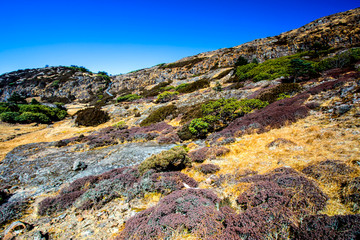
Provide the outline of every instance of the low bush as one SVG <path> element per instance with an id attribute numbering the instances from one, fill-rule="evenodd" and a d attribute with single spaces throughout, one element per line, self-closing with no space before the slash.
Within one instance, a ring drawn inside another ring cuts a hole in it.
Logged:
<path id="1" fill-rule="evenodd" d="M 237 100 L 232 98 L 230 99 L 221 99 L 214 101 L 210 101 L 209 103 L 202 105 L 202 112 L 204 116 L 201 118 L 193 119 L 189 125 L 189 129 L 192 134 L 200 138 L 206 137 L 207 133 L 220 130 L 228 125 L 232 121 L 236 118 L 243 116 L 251 112 L 256 109 L 261 109 L 269 104 L 258 99 L 247 99 Z"/>
<path id="2" fill-rule="evenodd" d="M 237 137 L 249 132 L 253 131 L 264 132 L 269 130 L 273 128 L 278 128 L 288 123 L 296 122 L 298 119 L 306 117 L 308 115 L 309 109 L 302 104 L 309 98 L 309 94 L 300 94 L 296 96 L 291 98 L 287 98 L 273 103 L 264 108 L 252 113 L 246 114 L 245 116 L 236 119 L 229 124 L 226 128 L 219 132 L 211 134 L 208 138 L 214 140 L 218 139 L 222 137 L 228 138 Z"/>
<path id="3" fill-rule="evenodd" d="M 144 89 L 141 93 L 141 96 L 148 97 L 152 97 L 156 96 L 163 91 L 164 88 L 168 86 L 168 85 L 172 83 L 171 79 L 170 81 L 168 81 L 162 82 L 158 84 L 149 90 Z"/>
<path id="4" fill-rule="evenodd" d="M 0 114 L 0 120 L 4 122 L 11 123 L 16 123 L 20 114 L 19 112 L 4 112 Z"/>
<path id="5" fill-rule="evenodd" d="M 176 92 L 166 91 L 162 93 L 157 96 L 157 98 L 156 102 L 159 103 L 163 103 L 171 101 L 176 99 L 176 98 L 179 93 L 180 92 Z"/>
<path id="6" fill-rule="evenodd" d="M 283 83 L 279 85 L 278 85 L 275 87 L 265 91 L 260 94 L 257 98 L 263 101 L 268 101 L 266 102 L 272 103 L 276 101 L 281 100 L 280 98 L 285 95 L 287 95 L 291 96 L 300 91 L 301 89 L 300 85 L 297 83 Z"/>
<path id="7" fill-rule="evenodd" d="M 37 104 L 19 104 L 5 103 L 0 105 L 0 112 L 3 111 L 0 115 L 0 120 L 4 122 L 15 123 L 30 123 L 34 122 L 41 123 L 49 123 L 53 121 L 58 121 L 64 119 L 67 115 L 66 109 L 57 107 L 51 107 L 43 105 Z"/>
<path id="8" fill-rule="evenodd" d="M 326 58 L 316 63 L 314 63 L 314 68 L 319 72 L 335 68 L 340 68 L 349 67 L 356 63 L 356 62 L 360 60 L 360 49 L 358 48 L 354 48 L 330 58 Z"/>
<path id="9" fill-rule="evenodd" d="M 220 212 L 216 210 L 216 205 L 219 204 L 220 200 L 214 193 L 209 190 L 201 189 L 186 189 L 184 190 L 176 191 L 169 195 L 161 199 L 159 203 L 155 206 L 145 210 L 137 214 L 126 222 L 125 228 L 117 238 L 117 240 L 128 239 L 142 239 L 146 240 L 155 239 L 169 239 L 175 233 L 185 231 L 189 232 L 201 239 L 209 239 L 206 237 L 213 237 L 217 240 L 216 236 L 222 228 L 222 224 L 223 216 Z"/>
<path id="10" fill-rule="evenodd" d="M 30 123 L 34 122 L 41 123 L 50 123 L 51 121 L 51 119 L 49 117 L 42 113 L 24 112 L 23 113 L 15 118 L 16 122 L 23 123 Z"/>
<path id="11" fill-rule="evenodd" d="M 4 203 L 0 204 L 0 227 L 1 227 L 10 222 L 13 220 L 21 218 L 25 209 L 28 207 L 29 201 L 26 199 L 15 199 L 17 200 L 9 201 L 5 201 Z"/>
<path id="12" fill-rule="evenodd" d="M 183 147 L 179 146 L 178 146 L 171 149 L 152 156 L 148 158 L 139 165 L 139 172 L 142 174 L 152 169 L 158 172 L 167 171 L 177 171 L 185 168 L 191 165 L 191 162 L 188 156 L 186 151 Z"/>
<path id="13" fill-rule="evenodd" d="M 148 126 L 154 123 L 160 122 L 165 120 L 167 117 L 172 116 L 170 115 L 176 116 L 177 111 L 177 107 L 175 105 L 171 104 L 166 106 L 161 107 L 154 111 L 150 113 L 150 115 L 140 123 L 140 126 Z"/>
<path id="14" fill-rule="evenodd" d="M 188 155 L 192 161 L 200 163 L 204 162 L 207 159 L 215 159 L 216 157 L 224 155 L 231 151 L 227 148 L 223 147 L 202 147 L 204 148 L 196 149 L 194 150 L 189 152 Z"/>
<path id="15" fill-rule="evenodd" d="M 81 110 L 76 113 L 77 117 L 75 121 L 76 124 L 84 126 L 96 126 L 103 123 L 104 123 L 111 119 L 110 118 L 107 112 L 100 110 L 102 109 L 96 108 L 87 108 L 83 110 Z"/>
<path id="16" fill-rule="evenodd" d="M 181 87 L 182 88 L 176 89 L 179 93 L 190 93 L 198 90 L 204 88 L 210 87 L 210 83 L 208 79 L 201 79 L 191 83 L 186 84 Z"/>
<path id="17" fill-rule="evenodd" d="M 260 64 L 255 63 L 251 63 L 237 67 L 236 74 L 239 80 L 244 80 L 251 79 L 256 82 L 256 81 L 267 80 L 271 80 L 282 77 L 297 76 L 297 77 L 311 74 L 314 72 L 313 69 L 312 62 L 305 60 L 300 59 L 305 53 L 288 56 L 281 57 L 274 59 L 270 59 Z"/>
<path id="18" fill-rule="evenodd" d="M 88 69 L 82 66 L 72 65 L 69 67 L 68 68 L 78 72 L 90 73 L 92 72 Z"/>
<path id="19" fill-rule="evenodd" d="M 211 174 L 215 173 L 220 170 L 220 167 L 216 165 L 212 164 L 203 164 L 199 166 L 198 165 L 197 170 L 204 174 Z"/>
<path id="20" fill-rule="evenodd" d="M 294 228 L 294 234 L 293 239 L 311 240 L 316 239 L 328 240 L 337 239 L 358 239 L 360 231 L 360 215 L 337 215 L 333 216 L 321 215 L 314 215 L 312 216 L 308 216 L 304 218 L 299 228 Z"/>
<path id="21" fill-rule="evenodd" d="M 131 101 L 136 100 L 141 98 L 142 97 L 136 94 L 126 94 L 128 95 L 118 97 L 116 100 L 118 102 Z"/>

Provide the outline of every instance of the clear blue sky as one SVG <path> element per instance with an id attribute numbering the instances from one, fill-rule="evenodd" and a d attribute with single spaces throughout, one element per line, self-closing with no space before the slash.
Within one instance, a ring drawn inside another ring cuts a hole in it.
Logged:
<path id="1" fill-rule="evenodd" d="M 60 1 L 52 0 L 0 0 L 0 74 L 18 69 L 65 65 L 79 65 L 84 66 L 95 72 L 102 70 L 114 74 L 125 73 L 132 70 L 148 67 L 165 62 L 172 62 L 184 57 L 206 51 L 235 46 L 259 38 L 276 35 L 301 26 L 320 17 L 355 8 L 360 6 L 360 0 L 322 0 L 282 1 L 278 0 L 268 1 L 239 1 L 225 0 L 217 1 L 207 0 L 157 1 L 83 0 L 64 0 Z"/>

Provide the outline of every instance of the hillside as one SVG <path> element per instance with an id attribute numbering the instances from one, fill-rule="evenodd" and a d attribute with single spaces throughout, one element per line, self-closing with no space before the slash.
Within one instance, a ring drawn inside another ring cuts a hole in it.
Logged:
<path id="1" fill-rule="evenodd" d="M 360 8 L 318 19 L 302 27 L 277 36 L 260 39 L 234 47 L 203 53 L 174 62 L 115 76 L 108 76 L 105 72 L 93 73 L 82 67 L 50 67 L 15 71 L 0 76 L 0 119 L 1 137 L 0 156 L 0 236 L 4 239 L 358 239 L 360 235 L 360 120 L 360 24 Z"/>

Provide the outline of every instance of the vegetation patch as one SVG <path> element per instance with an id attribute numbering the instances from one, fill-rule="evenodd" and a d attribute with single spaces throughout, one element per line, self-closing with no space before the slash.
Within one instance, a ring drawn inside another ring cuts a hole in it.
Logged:
<path id="1" fill-rule="evenodd" d="M 160 66 L 160 68 L 176 68 L 185 67 L 190 68 L 194 66 L 196 64 L 202 61 L 207 58 L 200 58 L 196 57 L 188 60 L 176 62 L 163 65 Z"/>
<path id="2" fill-rule="evenodd" d="M 283 83 L 275 87 L 265 91 L 260 94 L 257 98 L 263 101 L 268 101 L 266 102 L 272 103 L 279 100 L 290 97 L 301 90 L 300 84 L 296 83 Z"/>
<path id="3" fill-rule="evenodd" d="M 141 96 L 148 97 L 152 97 L 156 96 L 160 93 L 164 91 L 164 88 L 168 86 L 168 85 L 172 83 L 171 79 L 170 81 L 168 81 L 162 82 L 158 84 L 152 88 L 148 90 L 144 89 L 143 90 L 142 89 Z"/>
<path id="4" fill-rule="evenodd" d="M 294 229 L 294 235 L 293 239 L 301 239 L 305 240 L 320 239 L 326 240 L 335 239 L 356 239 L 359 237 L 360 227 L 360 215 L 337 215 L 335 216 L 319 215 L 305 217 L 300 226 Z"/>
<path id="5" fill-rule="evenodd" d="M 176 191 L 169 195 L 161 199 L 157 205 L 151 208 L 145 210 L 131 218 L 126 223 L 125 228 L 117 238 L 117 240 L 126 239 L 142 239 L 146 240 L 155 239 L 167 239 L 171 237 L 173 233 L 186 231 L 198 237 L 204 238 L 211 236 L 215 238 L 222 226 L 221 221 L 223 218 L 222 214 L 216 210 L 216 206 L 221 200 L 213 193 L 209 190 L 201 189 L 184 189 L 186 190 Z"/>
<path id="6" fill-rule="evenodd" d="M 198 90 L 201 89 L 205 88 L 210 87 L 210 81 L 207 79 L 201 79 L 194 82 L 190 83 L 188 83 L 183 85 L 179 85 L 177 89 L 176 90 L 180 93 L 190 93 Z"/>
<path id="7" fill-rule="evenodd" d="M 150 113 L 150 115 L 140 123 L 140 126 L 148 126 L 154 123 L 157 123 L 163 121 L 168 117 L 173 116 L 173 117 L 176 116 L 177 111 L 177 107 L 175 105 L 171 104 L 166 106 L 161 107 L 154 111 Z"/>
<path id="8" fill-rule="evenodd" d="M 76 113 L 77 117 L 75 121 L 76 124 L 83 126 L 96 126 L 103 123 L 104 123 L 111 119 L 110 118 L 108 114 L 100 109 L 95 107 L 91 107 L 93 108 L 87 108 L 83 110 L 81 110 Z"/>
<path id="9" fill-rule="evenodd" d="M 169 171 L 176 171 L 181 170 L 191 165 L 191 161 L 190 160 L 185 149 L 181 146 L 177 146 L 171 149 L 152 156 L 148 158 L 139 165 L 139 172 L 142 174 L 152 169 L 158 172 Z"/>
<path id="10" fill-rule="evenodd" d="M 219 171 L 220 169 L 220 167 L 216 165 L 212 164 L 203 164 L 199 166 L 198 165 L 197 170 L 200 172 L 204 174 L 213 174 Z"/>
<path id="11" fill-rule="evenodd" d="M 157 98 L 156 102 L 159 103 L 163 103 L 171 101 L 176 99 L 178 94 L 180 93 L 176 91 L 175 92 L 171 91 L 164 91 L 164 92 L 158 95 Z"/>
<path id="12" fill-rule="evenodd" d="M 197 149 L 189 152 L 188 154 L 191 160 L 195 162 L 201 163 L 205 161 L 207 159 L 215 159 L 215 158 L 226 154 L 230 152 L 231 151 L 227 148 L 223 147 L 202 147 L 204 148 Z"/>
<path id="13" fill-rule="evenodd" d="M 158 192 L 162 194 L 168 194 L 174 191 L 184 189 L 184 183 L 192 187 L 197 187 L 198 183 L 193 179 L 182 173 L 176 172 L 156 173 L 154 170 L 146 172 L 141 178 L 137 168 L 123 167 L 125 168 L 114 169 L 99 175 L 86 177 L 78 179 L 73 182 L 67 187 L 62 188 L 58 196 L 46 198 L 39 204 L 38 215 L 52 215 L 53 213 L 60 212 L 72 207 L 82 210 L 93 209 L 99 209 L 109 202 L 116 198 L 125 197 L 130 200 L 136 197 L 143 197 L 146 193 L 153 192 Z"/>
<path id="14" fill-rule="evenodd" d="M 0 120 L 4 122 L 13 123 L 31 123 L 35 122 L 40 123 L 49 123 L 53 121 L 58 121 L 64 119 L 67 115 L 67 111 L 61 106 L 54 107 L 50 107 L 45 105 L 37 104 L 27 104 L 5 103 L 0 103 Z"/>
<path id="15" fill-rule="evenodd" d="M 118 97 L 116 100 L 117 102 L 132 101 L 136 100 L 141 98 L 142 97 L 136 94 L 126 94 L 128 95 Z"/>
<path id="16" fill-rule="evenodd" d="M 213 134 L 209 136 L 210 139 L 215 140 L 221 137 L 230 138 L 234 136 L 241 136 L 241 135 L 255 130 L 259 132 L 263 132 L 268 130 L 272 128 L 278 128 L 285 125 L 287 123 L 296 122 L 298 119 L 306 117 L 308 115 L 309 109 L 302 104 L 308 99 L 309 95 L 307 94 L 300 94 L 296 96 L 291 98 L 287 98 L 273 103 L 264 108 L 257 111 L 236 119 L 227 126 L 226 128 L 219 132 Z"/>
<path id="17" fill-rule="evenodd" d="M 218 131 L 225 127 L 232 121 L 237 118 L 249 113 L 256 109 L 261 109 L 269 104 L 258 99 L 249 99 L 237 100 L 232 98 L 230 99 L 221 99 L 202 105 L 202 112 L 205 117 L 193 119 L 190 123 L 189 128 L 190 132 L 195 136 L 199 138 L 204 138 L 210 132 Z"/>

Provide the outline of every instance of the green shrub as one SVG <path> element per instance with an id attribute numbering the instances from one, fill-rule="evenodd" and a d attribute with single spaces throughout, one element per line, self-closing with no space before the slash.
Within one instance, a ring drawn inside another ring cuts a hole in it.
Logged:
<path id="1" fill-rule="evenodd" d="M 40 113 L 44 114 L 53 121 L 56 121 L 61 120 L 65 118 L 67 114 L 66 110 L 63 110 L 58 108 L 45 106 L 46 105 L 19 105 L 19 112 L 22 113 L 27 112 L 36 113 Z"/>
<path id="2" fill-rule="evenodd" d="M 118 102 L 131 101 L 136 100 L 141 98 L 142 97 L 136 94 L 126 94 L 128 95 L 118 97 L 116 100 Z"/>
<path id="3" fill-rule="evenodd" d="M 7 112 L 18 112 L 19 110 L 19 108 L 17 104 L 11 103 L 7 103 L 1 102 L 0 105 L 0 113 Z"/>
<path id="4" fill-rule="evenodd" d="M 222 87 L 219 81 L 217 81 L 215 87 L 212 89 L 218 92 L 221 92 L 222 91 Z"/>
<path id="5" fill-rule="evenodd" d="M 235 66 L 240 66 L 247 65 L 249 63 L 247 59 L 242 56 L 239 56 L 239 57 L 235 63 Z"/>
<path id="6" fill-rule="evenodd" d="M 178 171 L 183 169 L 186 167 L 191 166 L 191 161 L 187 154 L 186 150 L 182 147 L 180 146 L 176 146 L 171 149 L 166 151 L 162 151 L 161 153 L 154 155 L 148 158 L 140 164 L 138 169 L 141 175 L 152 169 L 156 171 L 156 172 L 173 171 Z"/>
<path id="7" fill-rule="evenodd" d="M 163 91 L 163 89 L 167 86 L 172 83 L 171 79 L 170 81 L 166 81 L 158 84 L 149 90 L 144 89 L 141 93 L 142 96 L 147 97 L 152 97 L 156 96 Z"/>
<path id="8" fill-rule="evenodd" d="M 88 69 L 82 66 L 72 65 L 69 67 L 67 67 L 75 71 L 77 71 L 86 73 L 90 73 L 92 72 Z"/>
<path id="9" fill-rule="evenodd" d="M 251 63 L 241 66 L 237 67 L 236 74 L 240 80 L 252 79 L 253 81 L 270 80 L 282 77 L 288 77 L 295 73 L 294 68 L 298 67 L 299 70 L 301 70 L 301 74 L 306 74 L 313 73 L 312 66 L 313 62 L 308 61 L 300 59 L 303 56 L 307 53 L 301 53 L 290 56 L 278 57 L 280 58 L 266 60 L 266 61 L 260 64 L 255 63 Z M 298 63 L 292 65 L 291 63 L 293 59 L 298 59 L 298 60 L 292 63 Z"/>
<path id="10" fill-rule="evenodd" d="M 176 90 L 180 93 L 190 93 L 196 91 L 200 89 L 205 88 L 210 86 L 209 80 L 207 79 L 201 79 L 194 82 L 190 83 L 189 83 L 178 89 Z M 179 84 L 178 88 L 180 86 Z"/>
<path id="11" fill-rule="evenodd" d="M 169 91 L 175 89 L 175 87 L 173 86 L 167 86 L 161 89 L 164 91 Z"/>
<path id="12" fill-rule="evenodd" d="M 200 138 L 206 137 L 207 133 L 209 132 L 210 124 L 202 119 L 203 118 L 197 118 L 192 120 L 188 128 L 189 128 L 190 132 L 194 135 L 195 135 Z"/>
<path id="13" fill-rule="evenodd" d="M 315 72 L 316 73 L 312 64 L 311 63 L 301 59 L 295 58 L 297 59 L 291 59 L 290 61 L 289 70 L 289 74 L 294 77 L 295 81 L 296 80 L 300 77 L 308 77 L 315 76 Z"/>
<path id="14" fill-rule="evenodd" d="M 23 113 L 15 118 L 16 122 L 25 123 L 30 123 L 34 122 L 41 123 L 50 123 L 51 121 L 51 119 L 49 117 L 42 113 L 27 112 L 23 112 Z"/>
<path id="15" fill-rule="evenodd" d="M 251 112 L 256 109 L 260 109 L 268 105 L 270 103 L 262 101 L 258 99 L 249 99 L 237 100 L 233 98 L 229 99 L 222 99 L 216 100 L 202 105 L 202 109 L 203 117 L 194 119 L 190 123 L 188 128 L 192 135 L 200 138 L 205 137 L 207 133 L 220 130 L 228 125 L 232 121 L 236 118 L 242 116 Z"/>
<path id="16" fill-rule="evenodd" d="M 10 103 L 14 103 L 19 104 L 26 103 L 25 97 L 21 95 L 16 92 L 14 92 L 8 99 L 7 101 Z"/>
<path id="17" fill-rule="evenodd" d="M 157 96 L 157 102 L 159 103 L 163 103 L 168 102 L 174 100 L 179 93 L 179 92 L 175 91 L 177 92 L 174 92 L 166 91 L 162 93 Z"/>
<path id="18" fill-rule="evenodd" d="M 190 84 L 188 83 L 183 83 L 175 87 L 176 92 L 177 91 L 188 86 Z"/>
<path id="19" fill-rule="evenodd" d="M 58 80 L 56 80 L 52 82 L 51 85 L 52 86 L 56 88 L 60 86 L 59 85 L 60 81 Z"/>
<path id="20" fill-rule="evenodd" d="M 287 95 L 291 96 L 300 91 L 301 89 L 300 85 L 297 83 L 283 83 L 269 90 L 262 93 L 258 96 L 258 99 L 272 103 L 278 100 L 280 100 L 281 96 Z"/>
<path id="21" fill-rule="evenodd" d="M 160 122 L 164 120 L 169 116 L 171 115 L 175 115 L 177 111 L 177 107 L 175 105 L 171 104 L 166 106 L 161 107 L 154 111 L 150 113 L 150 115 L 140 123 L 140 126 L 146 126 L 150 125 L 154 123 Z"/>
<path id="22" fill-rule="evenodd" d="M 33 98 L 30 103 L 30 104 L 35 105 L 41 104 L 34 98 Z"/>
<path id="23" fill-rule="evenodd" d="M 0 120 L 4 122 L 11 123 L 16 123 L 16 121 L 17 117 L 21 114 L 17 112 L 4 112 L 0 114 Z"/>
<path id="24" fill-rule="evenodd" d="M 246 65 L 240 66 L 239 65 L 236 69 L 236 74 L 238 78 L 238 80 L 245 80 L 249 78 L 248 74 L 247 73 L 258 65 L 257 63 L 251 63 Z"/>
<path id="25" fill-rule="evenodd" d="M 353 64 L 360 60 L 360 48 L 355 48 L 347 51 L 331 58 L 327 58 L 322 60 L 319 62 L 313 64 L 315 70 L 319 72 L 335 68 L 340 68 L 349 67 Z"/>

